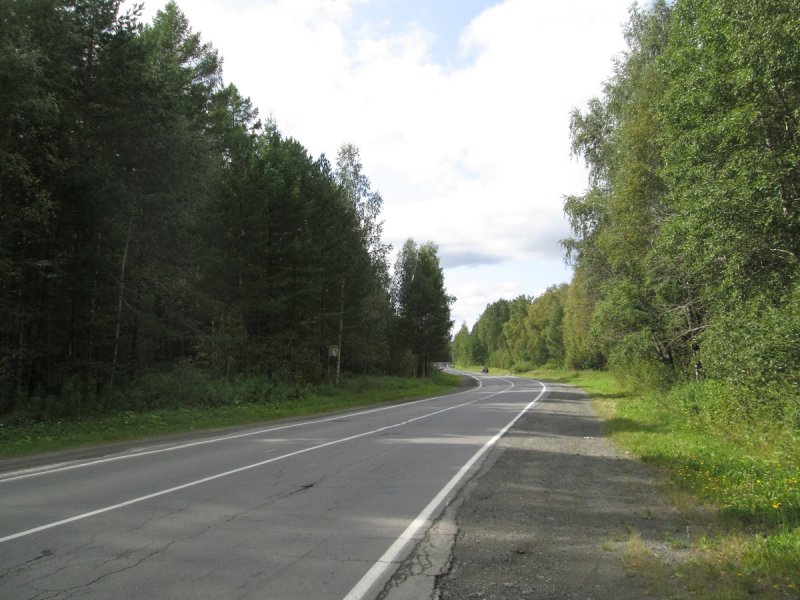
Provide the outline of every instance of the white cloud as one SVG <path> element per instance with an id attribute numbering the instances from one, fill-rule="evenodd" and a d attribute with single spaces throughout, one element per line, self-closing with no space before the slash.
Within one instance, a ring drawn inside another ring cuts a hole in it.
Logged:
<path id="1" fill-rule="evenodd" d="M 342 142 L 353 142 L 360 148 L 365 171 L 384 198 L 385 235 L 396 246 L 408 237 L 438 242 L 441 252 L 467 257 L 505 256 L 516 265 L 516 275 L 498 268 L 481 267 L 480 280 L 469 286 L 456 282 L 463 271 L 446 270 L 449 291 L 460 297 L 453 314 L 471 321 L 492 301 L 506 294 L 533 293 L 570 276 L 566 268 L 552 268 L 562 255 L 556 241 L 569 234 L 562 212 L 562 197 L 585 187 L 584 169 L 569 156 L 569 111 L 600 92 L 602 82 L 611 74 L 611 58 L 623 48 L 622 27 L 630 0 L 573 0 L 558 2 L 507 0 L 475 16 L 461 36 L 459 68 L 446 68 L 433 61 L 431 49 L 437 32 L 425 30 L 411 17 L 405 30 L 353 25 L 361 0 L 264 0 L 244 3 L 221 0 L 185 0 L 179 3 L 193 27 L 224 56 L 225 78 L 251 98 L 263 116 L 272 115 L 283 133 L 298 138 L 315 156 L 325 152 L 332 160 Z"/>

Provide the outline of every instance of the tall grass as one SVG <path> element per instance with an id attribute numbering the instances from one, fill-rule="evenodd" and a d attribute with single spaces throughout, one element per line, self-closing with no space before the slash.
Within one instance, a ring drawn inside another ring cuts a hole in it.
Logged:
<path id="1" fill-rule="evenodd" d="M 612 440 L 666 474 L 673 488 L 682 493 L 688 508 L 704 505 L 712 506 L 716 519 L 704 524 L 704 533 L 695 541 L 693 562 L 682 569 L 680 574 L 692 594 L 704 598 L 800 597 L 800 441 L 797 431 L 755 414 L 743 415 L 728 395 L 735 392 L 714 382 L 682 384 L 668 391 L 626 395 L 597 405 L 607 420 Z"/>

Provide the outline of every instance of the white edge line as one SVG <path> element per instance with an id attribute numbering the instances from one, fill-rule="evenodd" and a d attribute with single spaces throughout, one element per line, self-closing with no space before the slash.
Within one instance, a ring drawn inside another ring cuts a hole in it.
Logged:
<path id="1" fill-rule="evenodd" d="M 430 517 L 459 483 L 472 466 L 528 411 L 537 403 L 547 390 L 546 385 L 542 382 L 536 382 L 542 384 L 542 389 L 535 399 L 528 404 L 499 432 L 487 442 L 473 455 L 408 526 L 388 549 L 342 600 L 363 600 L 374 585 L 383 578 L 389 569 L 398 566 L 396 562 L 401 552 L 423 526 L 429 523 Z"/>
<path id="2" fill-rule="evenodd" d="M 95 465 L 184 449 L 192 447 L 226 441 L 298 427 L 329 422 L 346 417 L 354 417 L 435 400 L 445 397 L 441 395 L 407 402 L 403 402 L 357 412 L 338 413 L 334 416 L 253 431 L 208 439 L 152 450 L 148 450 L 70 464 L 59 463 L 55 465 L 39 467 L 26 471 L 11 472 L 6 478 L 0 473 L 0 485 L 7 482 L 83 468 Z M 454 396 L 476 390 L 471 389 L 446 395 Z M 478 382 L 478 389 L 483 388 L 483 383 L 479 378 L 475 378 Z"/>
<path id="3" fill-rule="evenodd" d="M 309 447 L 210 476 L 115 504 L 15 533 L 0 538 L 0 544 L 60 526 L 85 519 L 122 508 L 168 494 L 235 474 L 256 468 L 291 457 L 334 445 L 350 441 L 399 427 L 478 402 L 480 398 L 448 407 L 376 429 Z"/>

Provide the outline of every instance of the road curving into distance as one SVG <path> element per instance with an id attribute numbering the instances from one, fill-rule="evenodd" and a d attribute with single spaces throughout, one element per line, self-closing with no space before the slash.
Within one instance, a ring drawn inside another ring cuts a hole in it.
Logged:
<path id="1" fill-rule="evenodd" d="M 527 379 L 479 375 L 476 386 L 434 398 L 269 425 L 168 444 L 155 444 L 111 455 L 17 471 L 0 471 L 0 597 L 21 600 L 68 598 L 171 599 L 226 598 L 292 600 L 374 598 L 431 523 L 483 461 L 489 448 L 524 414 L 530 411 L 549 392 L 543 383 Z"/>

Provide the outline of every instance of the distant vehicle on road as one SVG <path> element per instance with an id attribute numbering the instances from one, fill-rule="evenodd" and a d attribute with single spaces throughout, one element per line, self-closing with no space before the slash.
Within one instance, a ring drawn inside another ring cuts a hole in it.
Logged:
<path id="1" fill-rule="evenodd" d="M 489 371 L 488 367 L 486 366 L 485 366 L 481 368 L 481 373 L 488 373 Z"/>

